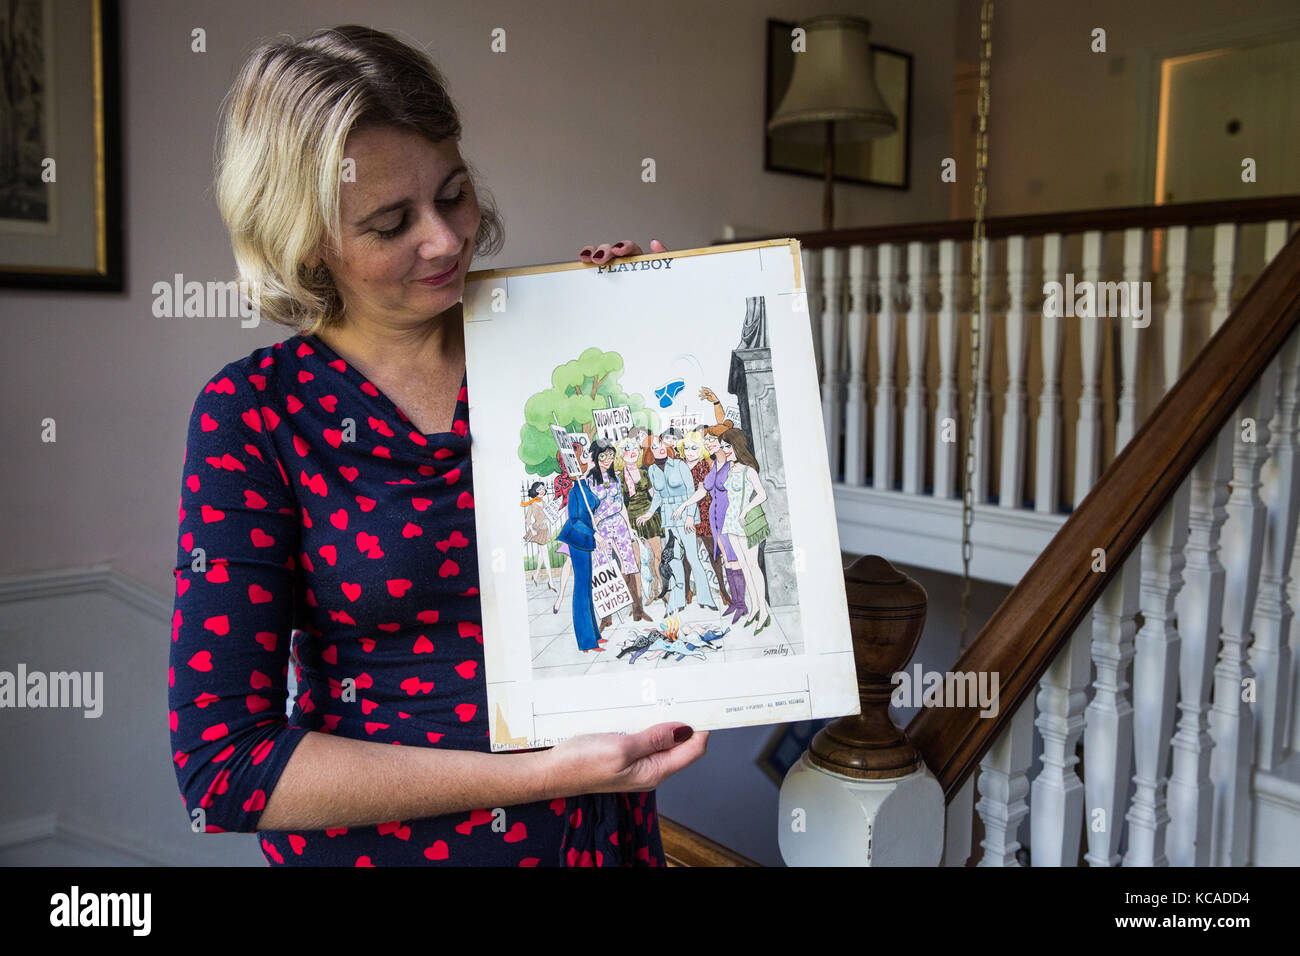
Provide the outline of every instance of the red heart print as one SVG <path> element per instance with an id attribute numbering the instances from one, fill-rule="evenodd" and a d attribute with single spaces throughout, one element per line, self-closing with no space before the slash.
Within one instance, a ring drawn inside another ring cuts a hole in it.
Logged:
<path id="1" fill-rule="evenodd" d="M 306 457 L 310 450 L 310 445 L 299 435 L 293 435 L 293 446 L 300 457 Z"/>
<path id="2" fill-rule="evenodd" d="M 527 833 L 525 825 L 522 821 L 516 821 L 510 828 L 503 837 L 503 840 L 508 843 L 516 843 L 526 839 Z"/>
<path id="3" fill-rule="evenodd" d="M 200 480 L 198 474 L 190 474 L 186 480 L 186 485 L 191 493 L 198 493 L 200 486 Z"/>
<path id="4" fill-rule="evenodd" d="M 426 736 L 430 742 L 435 744 L 439 743 L 444 735 L 441 733 L 427 732 Z"/>
<path id="5" fill-rule="evenodd" d="M 402 531 L 403 537 L 408 539 L 414 537 L 422 535 L 423 531 L 419 526 L 409 522 L 407 522 Z"/>
<path id="6" fill-rule="evenodd" d="M 345 834 L 349 831 L 347 827 L 340 827 L 336 828 L 327 828 L 325 831 L 327 837 L 331 838 Z"/>
<path id="7" fill-rule="evenodd" d="M 457 575 L 460 569 L 456 562 L 449 558 L 443 562 L 438 571 L 440 577 L 447 577 Z"/>
<path id="8" fill-rule="evenodd" d="M 323 437 L 332 447 L 337 448 L 342 444 L 342 432 L 337 429 L 327 428 L 323 430 Z"/>
<path id="9" fill-rule="evenodd" d="M 225 583 L 229 581 L 229 576 L 224 561 L 213 564 L 205 575 L 206 580 L 210 583 Z"/>
<path id="10" fill-rule="evenodd" d="M 477 709 L 477 705 L 473 703 L 462 703 L 455 706 L 454 711 L 462 722 L 469 722 L 475 716 Z"/>
<path id="11" fill-rule="evenodd" d="M 328 564 L 332 567 L 335 565 L 337 554 L 336 549 L 334 545 L 324 545 L 319 549 L 319 553 L 323 556 Z"/>
<path id="12" fill-rule="evenodd" d="M 454 485 L 459 479 L 462 471 L 458 468 L 447 471 L 444 477 L 447 485 Z"/>
<path id="13" fill-rule="evenodd" d="M 214 741 L 222 739 L 229 735 L 228 729 L 226 724 L 223 722 L 208 727 L 201 734 L 202 739 L 209 741 Z"/>
<path id="14" fill-rule="evenodd" d="M 345 509 L 340 509 L 330 515 L 330 523 L 339 530 L 346 530 L 348 522 L 348 515 Z"/>
<path id="15" fill-rule="evenodd" d="M 338 399 L 333 395 L 325 395 L 318 399 L 321 406 L 327 411 L 331 413 L 335 413 Z"/>
<path id="16" fill-rule="evenodd" d="M 265 740 L 256 745 L 251 752 L 252 762 L 254 765 L 259 764 L 266 759 L 269 755 L 275 743 L 269 740 Z"/>
<path id="17" fill-rule="evenodd" d="M 449 539 L 451 545 L 455 547 L 466 547 L 469 543 L 469 539 L 458 530 L 453 530 L 453 531 Z"/>
<path id="18" fill-rule="evenodd" d="M 200 416 L 200 427 L 203 432 L 210 432 L 219 429 L 219 423 L 205 412 Z"/>
<path id="19" fill-rule="evenodd" d="M 295 395 L 289 394 L 286 397 L 286 406 L 291 414 L 295 414 L 303 407 L 303 403 Z"/>
<path id="20" fill-rule="evenodd" d="M 355 500 L 357 501 L 358 505 L 363 512 L 369 512 L 373 510 L 377 504 L 376 500 L 363 496 L 356 496 Z"/>
<path id="21" fill-rule="evenodd" d="M 263 838 L 261 844 L 264 850 L 269 857 L 275 860 L 276 863 L 283 864 L 283 857 L 275 847 L 267 839 Z"/>
<path id="22" fill-rule="evenodd" d="M 306 845 L 306 841 L 304 837 L 296 834 L 289 834 L 288 839 L 291 848 L 295 854 L 301 856 Z"/>
<path id="23" fill-rule="evenodd" d="M 481 626 L 473 622 L 458 622 L 458 627 L 459 635 L 463 638 L 473 636 L 477 637 L 481 632 Z"/>
<path id="24" fill-rule="evenodd" d="M 362 648 L 365 653 L 370 653 L 375 648 L 375 642 L 373 639 L 364 637 L 359 639 Z"/>
<path id="25" fill-rule="evenodd" d="M 250 713 L 258 713 L 270 707 L 271 703 L 268 699 L 257 695 L 248 695 L 246 699 L 246 705 Z"/>
<path id="26" fill-rule="evenodd" d="M 254 583 L 249 588 L 249 595 L 250 603 L 257 604 L 268 603 L 274 598 L 271 592 Z"/>
<path id="27" fill-rule="evenodd" d="M 245 506 L 252 509 L 263 509 L 267 507 L 267 501 L 258 493 L 250 489 L 244 490 Z"/>
<path id="28" fill-rule="evenodd" d="M 255 639 L 267 652 L 273 652 L 276 646 L 277 640 L 276 634 L 272 632 L 259 632 L 255 635 Z"/>
<path id="29" fill-rule="evenodd" d="M 417 613 L 417 618 L 421 623 L 430 624 L 438 622 L 441 613 L 437 610 L 424 610 Z"/>
<path id="30" fill-rule="evenodd" d="M 274 431 L 280 421 L 279 415 L 272 409 L 266 406 L 261 406 L 259 410 L 268 431 Z"/>
<path id="31" fill-rule="evenodd" d="M 217 696 L 207 692 L 204 692 L 194 699 L 194 704 L 201 709 L 221 699 Z"/>
<path id="32" fill-rule="evenodd" d="M 249 408 L 241 414 L 241 418 L 245 425 L 254 431 L 261 432 L 262 428 L 262 418 L 256 408 Z"/>
<path id="33" fill-rule="evenodd" d="M 339 472 L 344 478 L 350 482 L 354 482 L 359 474 L 359 469 L 347 466 L 339 466 Z"/>
<path id="34" fill-rule="evenodd" d="M 374 865 L 371 861 L 370 856 L 365 855 L 358 857 L 358 858 L 355 864 L 356 867 L 373 867 Z"/>
<path id="35" fill-rule="evenodd" d="M 359 597 L 361 593 L 361 587 L 359 583 L 342 582 L 340 586 L 343 591 L 350 601 L 355 602 Z"/>
<path id="36" fill-rule="evenodd" d="M 250 533 L 250 537 L 253 545 L 259 548 L 269 547 L 274 545 L 275 541 L 273 537 L 258 528 L 253 528 Z"/>
<path id="37" fill-rule="evenodd" d="M 226 636 L 229 632 L 229 623 L 228 616 L 224 615 L 220 615 L 209 618 L 204 621 L 204 628 L 212 631 L 220 636 Z"/>
<path id="38" fill-rule="evenodd" d="M 388 579 L 387 586 L 389 592 L 394 598 L 402 598 L 412 586 L 412 581 L 404 579 Z"/>
<path id="39" fill-rule="evenodd" d="M 225 517 L 225 513 L 206 504 L 201 506 L 201 512 L 202 520 L 206 523 L 212 523 L 222 521 Z"/>
<path id="40" fill-rule="evenodd" d="M 475 673 L 477 662 L 473 660 L 466 660 L 455 666 L 455 669 L 459 676 L 465 679 L 472 679 Z M 430 650 L 433 650 L 431 645 Z"/>
<path id="41" fill-rule="evenodd" d="M 424 635 L 420 635 L 416 641 L 413 648 L 413 653 L 432 653 L 434 650 L 434 644 Z"/>
<path id="42" fill-rule="evenodd" d="M 367 716 L 378 707 L 377 703 L 363 697 L 360 702 L 363 715 Z"/>
<path id="43" fill-rule="evenodd" d="M 262 689 L 270 687 L 272 684 L 271 678 L 260 671 L 255 670 L 250 674 L 249 685 L 255 689 Z"/>
<path id="44" fill-rule="evenodd" d="M 445 841 L 439 840 L 432 845 L 424 850 L 424 854 L 427 859 L 436 861 L 449 859 L 449 851 L 448 846 Z"/>
<path id="45" fill-rule="evenodd" d="M 356 537 L 356 544 L 359 551 L 366 552 L 371 550 L 378 546 L 379 542 L 378 537 L 365 532 L 359 532 Z"/>
<path id="46" fill-rule="evenodd" d="M 463 491 L 458 498 L 457 503 L 457 507 L 462 509 L 469 508 L 474 508 L 474 500 L 472 495 L 467 491 Z"/>
<path id="47" fill-rule="evenodd" d="M 422 512 L 428 509 L 432 504 L 432 500 L 430 499 L 416 497 L 412 499 L 412 503 L 416 510 Z"/>

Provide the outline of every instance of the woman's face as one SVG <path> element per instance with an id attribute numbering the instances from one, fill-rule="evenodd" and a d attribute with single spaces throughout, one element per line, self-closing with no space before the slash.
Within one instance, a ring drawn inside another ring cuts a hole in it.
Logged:
<path id="1" fill-rule="evenodd" d="M 651 436 L 649 446 L 653 457 L 661 460 L 667 458 L 667 443 L 659 436 Z"/>
<path id="2" fill-rule="evenodd" d="M 601 451 L 598 460 L 600 469 L 607 472 L 612 465 L 615 458 L 615 453 L 613 449 L 608 448 Z"/>
<path id="3" fill-rule="evenodd" d="M 722 452 L 724 460 L 729 461 L 735 461 L 735 454 L 733 446 L 729 443 L 725 441 L 720 441 L 719 446 Z"/>
<path id="4" fill-rule="evenodd" d="M 684 458 L 687 463 L 693 465 L 702 458 L 703 448 L 699 440 L 688 438 L 683 441 L 682 452 Z"/>
<path id="5" fill-rule="evenodd" d="M 481 217 L 474 188 L 455 141 L 447 140 L 435 145 L 414 132 L 378 127 L 355 130 L 348 136 L 344 154 L 355 161 L 355 182 L 344 181 L 340 190 L 341 256 L 324 255 L 351 321 L 362 320 L 400 328 L 413 327 L 449 309 L 461 299 Z M 438 284 L 420 281 L 454 270 Z"/>
<path id="6" fill-rule="evenodd" d="M 719 439 L 715 436 L 711 434 L 707 434 L 702 438 L 704 448 L 710 456 L 716 455 L 720 445 Z"/>
<path id="7" fill-rule="evenodd" d="M 639 461 L 640 455 L 640 446 L 636 441 L 626 440 L 620 444 L 620 452 L 625 463 L 635 464 Z"/>

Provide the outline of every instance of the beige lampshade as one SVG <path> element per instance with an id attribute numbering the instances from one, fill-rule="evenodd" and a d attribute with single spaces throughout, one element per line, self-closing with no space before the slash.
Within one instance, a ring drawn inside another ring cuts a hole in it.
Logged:
<path id="1" fill-rule="evenodd" d="M 778 108 L 768 124 L 768 130 L 774 137 L 794 142 L 815 143 L 825 141 L 825 122 L 833 121 L 835 142 L 859 142 L 896 132 L 898 121 L 887 107 L 875 82 L 873 59 L 869 45 L 870 23 L 865 19 L 843 15 L 823 15 L 798 23 L 806 32 L 806 50 L 796 53 L 791 82 Z"/>

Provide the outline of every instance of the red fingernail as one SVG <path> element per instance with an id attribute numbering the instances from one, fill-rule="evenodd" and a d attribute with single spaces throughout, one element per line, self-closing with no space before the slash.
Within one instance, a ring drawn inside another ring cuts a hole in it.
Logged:
<path id="1" fill-rule="evenodd" d="M 693 729 L 688 726 L 684 725 L 675 729 L 673 733 L 673 739 L 675 743 L 680 743 L 685 741 L 693 735 Z"/>

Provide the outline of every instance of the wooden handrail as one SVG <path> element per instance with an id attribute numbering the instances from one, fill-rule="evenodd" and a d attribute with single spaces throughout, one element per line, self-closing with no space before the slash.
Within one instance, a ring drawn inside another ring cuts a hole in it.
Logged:
<path id="1" fill-rule="evenodd" d="M 693 830 L 660 815 L 659 820 L 662 843 L 669 866 L 750 867 L 758 867 L 759 864 L 707 838 Z"/>
<path id="2" fill-rule="evenodd" d="M 980 718 L 978 708 L 924 708 L 907 726 L 907 733 L 951 799 L 1000 734 L 1166 504 L 1300 322 L 1300 237 L 1298 233 L 1281 250 L 1100 478 L 953 666 L 953 671 L 998 674 L 1000 699 L 997 717 Z M 1091 572 L 1093 548 L 1105 549 L 1106 572 Z M 1053 232 L 1064 228 L 1058 216 Z"/>
<path id="3" fill-rule="evenodd" d="M 1094 230 L 1113 231 L 1140 227 L 1145 229 L 1300 219 L 1300 194 L 1251 199 L 1121 207 L 988 218 L 986 222 L 986 236 L 991 239 L 1015 235 L 1032 236 L 1055 233 L 1068 234 Z M 784 232 L 777 236 L 751 238 L 797 238 L 805 250 L 861 244 L 869 246 L 889 242 L 960 240 L 969 241 L 973 235 L 974 219 L 958 219 L 926 223 L 910 223 L 803 233 Z M 741 239 L 728 239 L 717 242 L 737 242 Z"/>

